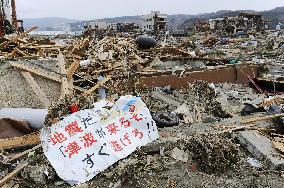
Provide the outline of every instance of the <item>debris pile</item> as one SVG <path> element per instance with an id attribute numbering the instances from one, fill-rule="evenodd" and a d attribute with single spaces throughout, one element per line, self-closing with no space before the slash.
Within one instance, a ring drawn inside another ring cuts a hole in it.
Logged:
<path id="1" fill-rule="evenodd" d="M 117 69 L 122 70 L 121 67 L 126 70 L 130 70 L 135 64 L 144 63 L 139 61 L 143 60 L 137 55 L 137 48 L 135 44 L 133 39 L 125 38 L 121 38 L 105 37 L 97 43 L 92 47 L 91 47 L 87 53 L 89 54 L 89 58 L 91 62 L 86 68 L 90 73 L 91 75 L 95 75 L 101 73 L 107 73 L 113 71 Z M 117 70 L 116 73 L 120 73 Z"/>
<path id="2" fill-rule="evenodd" d="M 102 32 L 100 36 L 91 35 L 76 37 L 62 37 L 54 39 L 29 34 L 34 28 L 16 36 L 3 38 L 0 47 L 1 60 L 0 69 L 0 123 L 1 127 L 0 142 L 0 186 L 11 187 L 70 187 L 74 185 L 96 187 L 215 187 L 234 185 L 236 187 L 283 187 L 284 143 L 283 48 L 283 32 L 273 33 L 268 31 L 261 34 L 253 30 L 245 36 L 240 37 L 236 35 L 225 36 L 221 33 L 203 31 L 209 26 L 205 23 L 204 27 L 200 27 L 200 31 L 188 36 L 175 36 L 168 33 L 162 33 L 151 36 L 152 46 L 143 48 L 137 44 L 136 38 L 140 33 L 122 33 Z"/>
<path id="3" fill-rule="evenodd" d="M 194 154 L 192 159 L 197 160 L 198 164 L 198 167 L 203 171 L 210 174 L 213 173 L 223 173 L 230 169 L 234 168 L 235 165 L 237 165 L 240 159 L 238 148 L 236 145 L 229 140 L 215 136 L 206 136 L 202 135 L 202 136 L 195 137 L 191 139 L 190 144 L 191 152 L 192 150 Z"/>

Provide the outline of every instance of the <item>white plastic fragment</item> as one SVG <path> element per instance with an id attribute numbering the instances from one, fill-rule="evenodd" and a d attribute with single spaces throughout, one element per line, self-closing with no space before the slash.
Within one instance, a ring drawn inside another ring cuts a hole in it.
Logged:
<path id="1" fill-rule="evenodd" d="M 251 166 L 258 168 L 262 168 L 262 164 L 257 160 L 253 158 L 248 158 L 247 161 Z"/>

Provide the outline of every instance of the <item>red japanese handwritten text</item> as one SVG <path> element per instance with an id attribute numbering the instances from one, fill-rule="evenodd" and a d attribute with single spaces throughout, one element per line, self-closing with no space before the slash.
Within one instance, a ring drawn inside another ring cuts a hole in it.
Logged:
<path id="1" fill-rule="evenodd" d="M 83 132 L 83 130 L 78 126 L 78 122 L 76 121 L 71 123 L 65 127 L 65 131 L 71 136 L 75 135 L 75 134 Z"/>
<path id="2" fill-rule="evenodd" d="M 124 150 L 123 149 L 120 144 L 116 141 L 111 141 L 110 143 L 116 153 L 117 152 Z"/>
<path id="3" fill-rule="evenodd" d="M 131 141 L 130 141 L 128 133 L 126 133 L 123 138 L 120 139 L 120 140 L 123 145 L 123 146 L 127 146 L 130 145 L 131 143 Z M 128 145 L 127 144 L 128 142 Z"/>
<path id="4" fill-rule="evenodd" d="M 125 120 L 125 118 L 123 117 L 119 120 L 121 124 L 121 127 L 127 128 L 131 126 L 131 124 L 129 120 Z"/>
<path id="5" fill-rule="evenodd" d="M 133 114 L 133 116 L 129 119 L 133 119 L 139 122 L 140 121 L 144 119 L 142 117 L 138 117 L 138 114 Z"/>
<path id="6" fill-rule="evenodd" d="M 97 142 L 97 139 L 96 141 L 92 133 L 87 133 L 82 137 L 80 138 L 84 139 L 80 141 L 84 142 L 84 147 L 87 148 L 92 146 L 92 144 Z"/>
<path id="7" fill-rule="evenodd" d="M 81 149 L 83 149 L 77 144 L 78 143 L 74 141 L 74 142 L 68 144 L 67 149 L 64 151 L 69 153 L 69 158 L 71 158 L 74 154 L 78 154 Z"/>
<path id="8" fill-rule="evenodd" d="M 118 131 L 118 126 L 114 125 L 116 124 L 114 123 L 109 125 L 105 128 L 107 128 L 109 133 L 110 133 L 110 135 L 116 134 L 119 130 Z"/>
<path id="9" fill-rule="evenodd" d="M 135 135 L 133 136 L 137 138 L 138 137 L 140 139 L 142 139 L 144 135 L 143 132 L 142 132 L 137 129 L 136 129 L 131 132 Z"/>
<path id="10" fill-rule="evenodd" d="M 52 135 L 50 135 L 50 138 L 54 146 L 55 145 L 58 143 L 63 143 L 66 139 L 67 141 L 67 139 L 63 133 L 56 132 Z"/>

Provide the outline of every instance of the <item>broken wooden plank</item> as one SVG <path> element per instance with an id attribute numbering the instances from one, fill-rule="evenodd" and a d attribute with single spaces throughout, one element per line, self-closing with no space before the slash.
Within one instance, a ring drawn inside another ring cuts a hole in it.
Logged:
<path id="1" fill-rule="evenodd" d="M 9 149 L 21 147 L 32 145 L 36 145 L 40 144 L 39 132 L 37 132 L 32 134 L 31 134 L 20 137 L 16 137 L 7 139 L 0 139 L 0 149 Z"/>
<path id="2" fill-rule="evenodd" d="M 269 106 L 276 103 L 277 104 L 281 103 L 283 100 L 280 96 L 275 98 L 274 98 L 270 100 L 262 102 L 262 103 L 257 106 L 259 108 L 267 106 Z"/>
<path id="3" fill-rule="evenodd" d="M 80 62 L 79 61 L 75 61 L 75 63 L 74 61 L 68 69 L 67 72 L 67 77 L 68 81 L 71 81 L 73 75 L 78 68 L 80 64 Z"/>
<path id="4" fill-rule="evenodd" d="M 65 46 L 59 45 L 34 45 L 33 48 L 42 49 L 57 50 L 63 48 L 65 48 Z"/>
<path id="5" fill-rule="evenodd" d="M 22 171 L 28 164 L 26 161 L 25 163 L 18 166 L 14 171 L 10 173 L 2 179 L 0 181 L 0 186 L 2 186 L 9 182 L 9 181 Z"/>
<path id="6" fill-rule="evenodd" d="M 30 153 L 31 152 L 32 152 L 42 147 L 42 145 L 40 144 L 36 146 L 23 152 L 17 154 L 12 157 L 5 162 L 11 162 L 15 161 L 15 160 L 20 158 Z"/>
<path id="7" fill-rule="evenodd" d="M 62 98 L 70 93 L 69 90 L 69 84 L 67 78 L 67 73 L 65 67 L 65 62 L 63 54 L 60 52 L 59 51 L 58 60 L 58 64 L 60 69 L 61 75 L 61 91 L 60 98 Z"/>
<path id="8" fill-rule="evenodd" d="M 47 97 L 40 87 L 29 72 L 23 71 L 21 71 L 21 73 L 31 87 L 33 91 L 36 95 L 40 101 L 44 106 L 46 108 L 48 108 L 50 103 L 49 102 L 48 98 Z"/>
<path id="9" fill-rule="evenodd" d="M 241 123 L 244 124 L 253 123 L 253 122 L 266 120 L 279 117 L 284 117 L 284 113 L 279 114 L 271 115 L 267 116 L 255 117 L 245 120 L 242 120 Z"/>
<path id="10" fill-rule="evenodd" d="M 255 125 L 250 123 L 252 123 L 257 121 L 261 121 L 270 119 L 280 117 L 284 117 L 284 113 L 281 114 L 271 115 L 267 116 L 255 117 L 245 120 L 241 120 L 240 123 L 243 124 L 248 124 L 243 126 L 238 126 L 238 127 L 225 130 L 217 132 L 219 133 L 217 134 L 223 133 L 236 131 L 244 129 L 257 130 L 262 130 Z M 213 134 L 215 134 L 214 132 Z"/>
<path id="11" fill-rule="evenodd" d="M 22 56 L 29 56 L 31 55 L 17 48 L 15 48 L 16 52 Z"/>
<path id="12" fill-rule="evenodd" d="M 106 78 L 98 83 L 93 87 L 85 92 L 86 95 L 90 95 L 91 94 L 100 87 L 104 85 L 106 83 L 111 79 L 111 76 L 107 76 Z"/>

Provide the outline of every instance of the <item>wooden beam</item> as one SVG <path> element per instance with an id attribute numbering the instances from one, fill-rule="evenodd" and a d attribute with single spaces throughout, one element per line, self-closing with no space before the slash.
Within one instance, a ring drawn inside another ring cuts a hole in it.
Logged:
<path id="1" fill-rule="evenodd" d="M 271 115 L 267 116 L 255 117 L 253 117 L 246 120 L 241 120 L 240 123 L 242 124 L 246 124 L 248 125 L 238 126 L 237 126 L 233 128 L 231 128 L 217 132 L 220 134 L 220 133 L 224 133 L 228 132 L 237 131 L 243 129 L 257 129 L 257 130 L 260 128 L 253 128 L 251 127 L 256 127 L 256 125 L 254 124 L 250 124 L 254 122 L 266 120 L 279 117 L 284 117 L 284 113 L 281 114 Z M 213 132 L 211 132 L 214 134 L 217 134 Z"/>
<path id="2" fill-rule="evenodd" d="M 12 66 L 19 69 L 30 72 L 31 73 L 47 78 L 53 80 L 57 82 L 61 82 L 60 76 L 59 75 L 55 75 L 40 69 L 31 67 L 23 64 L 21 64 L 14 62 L 10 62 L 11 66 Z"/>
<path id="3" fill-rule="evenodd" d="M 34 74 L 41 76 L 54 81 L 61 83 L 61 79 L 58 73 L 53 74 L 49 73 L 43 70 L 37 68 L 33 68 L 26 65 L 21 64 L 14 62 L 10 62 L 10 64 L 12 67 L 17 68 L 21 70 L 27 71 Z M 74 90 L 75 89 L 82 92 L 86 92 L 86 89 L 80 88 L 82 87 L 74 86 Z"/>
<path id="4" fill-rule="evenodd" d="M 93 87 L 85 92 L 85 95 L 90 95 L 91 94 L 97 89 L 102 86 L 106 83 L 111 79 L 111 76 L 107 76 L 106 78 L 98 83 Z"/>
<path id="5" fill-rule="evenodd" d="M 31 87 L 33 91 L 37 96 L 38 98 L 44 106 L 46 108 L 48 108 L 50 103 L 49 102 L 49 101 L 45 94 L 37 83 L 29 72 L 21 71 L 21 73 Z"/>
<path id="6" fill-rule="evenodd" d="M 60 98 L 62 98 L 70 93 L 69 90 L 69 84 L 67 78 L 67 73 L 65 67 L 65 62 L 63 54 L 60 52 L 59 51 L 58 60 L 58 64 L 60 69 L 61 75 L 61 93 Z"/>
<path id="7" fill-rule="evenodd" d="M 40 144 L 39 132 L 37 132 L 32 134 L 31 134 L 20 137 L 16 137 L 7 139 L 0 139 L 0 149 L 9 149 L 21 147 L 32 145 L 36 145 Z"/>
<path id="8" fill-rule="evenodd" d="M 26 161 L 24 164 L 18 166 L 14 171 L 10 173 L 2 179 L 0 181 L 0 186 L 2 186 L 9 182 L 9 181 L 22 171 L 28 164 Z"/>

